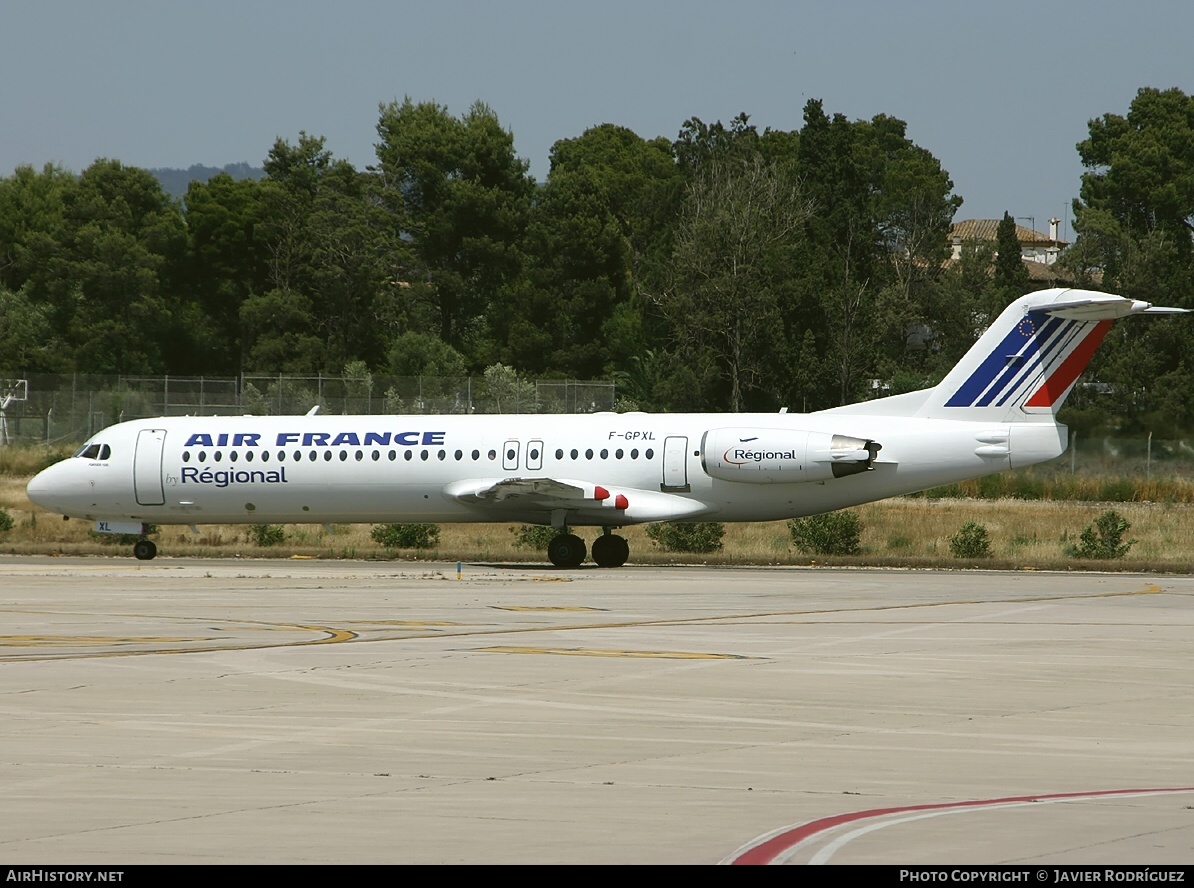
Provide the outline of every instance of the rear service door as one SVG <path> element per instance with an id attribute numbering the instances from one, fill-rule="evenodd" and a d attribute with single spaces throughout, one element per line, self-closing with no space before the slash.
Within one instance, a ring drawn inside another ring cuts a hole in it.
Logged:
<path id="1" fill-rule="evenodd" d="M 166 431 L 162 429 L 146 429 L 138 433 L 134 461 L 134 484 L 137 503 L 141 505 L 163 505 L 165 501 L 162 474 L 163 451 Z"/>
<path id="2" fill-rule="evenodd" d="M 686 492 L 690 489 L 687 477 L 687 437 L 679 436 L 670 436 L 665 438 L 663 449 L 663 476 L 660 490 L 676 492 Z"/>

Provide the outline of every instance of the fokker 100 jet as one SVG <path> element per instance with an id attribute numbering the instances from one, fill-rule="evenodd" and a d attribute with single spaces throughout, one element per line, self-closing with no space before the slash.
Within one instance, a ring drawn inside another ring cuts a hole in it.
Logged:
<path id="1" fill-rule="evenodd" d="M 123 422 L 96 433 L 75 455 L 42 471 L 28 485 L 29 500 L 50 511 L 94 521 L 100 532 L 139 534 L 133 554 L 144 561 L 156 556 L 156 545 L 144 535 L 149 524 L 260 523 L 520 522 L 557 528 L 547 556 L 558 567 L 577 567 L 586 557 L 586 544 L 572 528 L 599 527 L 590 555 L 599 567 L 621 567 L 629 557 L 628 543 L 614 529 L 659 521 L 763 521 L 808 516 L 1045 461 L 1065 452 L 1068 432 L 1055 415 L 1114 320 L 1135 314 L 1180 312 L 1124 297 L 1079 289 L 1048 289 L 1025 295 L 1008 306 L 941 383 L 932 388 L 807 414 L 410 415 L 170 417 Z"/>

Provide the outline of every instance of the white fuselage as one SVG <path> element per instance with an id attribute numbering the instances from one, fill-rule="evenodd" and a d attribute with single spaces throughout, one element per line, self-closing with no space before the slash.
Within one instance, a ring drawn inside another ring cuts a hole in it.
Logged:
<path id="1" fill-rule="evenodd" d="M 1065 428 L 1052 422 L 992 423 L 877 415 L 823 414 L 600 414 L 588 415 L 173 417 L 124 422 L 92 437 L 91 452 L 49 467 L 29 484 L 29 497 L 43 507 L 74 517 L 165 524 L 335 522 L 467 522 L 510 521 L 613 527 L 658 520 L 765 521 L 809 515 L 971 478 L 1052 458 L 1066 448 Z M 615 494 L 600 502 L 546 504 L 532 496 L 477 498 L 466 493 L 513 480 L 605 488 Z M 877 443 L 866 466 L 839 478 L 829 473 L 830 456 L 815 442 L 842 435 Z M 725 441 L 758 442 L 730 451 Z"/>

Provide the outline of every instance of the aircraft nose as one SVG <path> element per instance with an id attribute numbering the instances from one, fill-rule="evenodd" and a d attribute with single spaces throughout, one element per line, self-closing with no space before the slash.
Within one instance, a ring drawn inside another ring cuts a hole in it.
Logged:
<path id="1" fill-rule="evenodd" d="M 62 494 L 62 485 L 56 481 L 57 471 L 58 466 L 52 466 L 38 473 L 27 485 L 26 492 L 28 499 L 33 503 L 47 510 L 61 512 L 60 502 Z"/>

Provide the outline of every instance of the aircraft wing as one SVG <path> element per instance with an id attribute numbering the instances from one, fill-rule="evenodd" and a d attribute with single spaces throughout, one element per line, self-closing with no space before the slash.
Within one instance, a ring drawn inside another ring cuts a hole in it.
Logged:
<path id="1" fill-rule="evenodd" d="M 530 520 L 542 517 L 542 513 L 565 511 L 569 522 L 617 525 L 669 520 L 687 520 L 709 509 L 703 502 L 678 495 L 638 488 L 605 486 L 580 480 L 545 478 L 489 478 L 452 482 L 443 488 L 445 498 L 493 512 L 494 520 L 536 513 Z"/>

